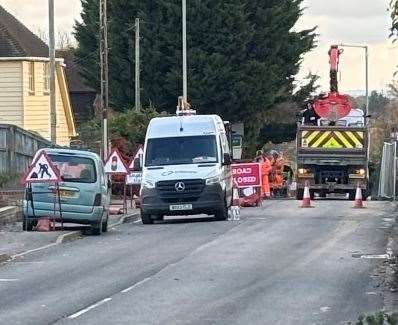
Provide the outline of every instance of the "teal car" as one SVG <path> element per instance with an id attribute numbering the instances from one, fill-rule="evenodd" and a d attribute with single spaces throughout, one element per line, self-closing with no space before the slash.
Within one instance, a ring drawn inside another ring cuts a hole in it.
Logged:
<path id="1" fill-rule="evenodd" d="M 108 223 L 110 197 L 108 189 L 108 180 L 104 170 L 103 163 L 98 155 L 90 152 L 77 150 L 62 149 L 42 149 L 36 154 L 36 158 L 42 150 L 45 151 L 59 171 L 61 178 L 59 185 L 59 202 L 58 199 L 56 185 L 49 183 L 33 183 L 31 188 L 27 187 L 23 210 L 24 220 L 23 224 L 24 230 L 31 231 L 36 225 L 39 218 L 43 217 L 54 218 L 54 201 L 56 204 L 55 221 L 61 221 L 60 210 L 61 210 L 63 222 L 70 223 L 86 224 L 91 225 L 93 235 L 98 235 L 107 231 Z"/>

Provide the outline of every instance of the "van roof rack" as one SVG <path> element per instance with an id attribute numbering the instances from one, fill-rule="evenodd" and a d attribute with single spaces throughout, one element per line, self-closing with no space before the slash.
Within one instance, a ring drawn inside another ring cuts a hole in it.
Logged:
<path id="1" fill-rule="evenodd" d="M 191 105 L 186 101 L 184 100 L 183 96 L 179 96 L 181 97 L 178 97 L 178 103 L 176 113 L 177 116 L 183 116 L 196 115 L 196 110 L 191 109 Z"/>

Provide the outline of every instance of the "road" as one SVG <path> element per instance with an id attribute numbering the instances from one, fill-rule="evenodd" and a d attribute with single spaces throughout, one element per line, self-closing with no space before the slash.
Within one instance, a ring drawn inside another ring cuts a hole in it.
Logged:
<path id="1" fill-rule="evenodd" d="M 380 283 L 383 260 L 359 258 L 362 254 L 385 254 L 387 237 L 384 223 L 393 213 L 389 204 L 381 202 L 369 202 L 367 210 L 354 210 L 348 201 L 317 201 L 315 209 L 299 209 L 297 201 L 267 201 L 262 208 L 243 209 L 241 220 L 236 222 L 191 222 L 183 221 L 143 226 L 139 222 L 121 225 L 102 237 L 88 237 L 29 255 L 0 267 L 0 324 L 180 324 L 344 324 L 357 319 L 360 314 L 382 310 L 383 298 Z"/>

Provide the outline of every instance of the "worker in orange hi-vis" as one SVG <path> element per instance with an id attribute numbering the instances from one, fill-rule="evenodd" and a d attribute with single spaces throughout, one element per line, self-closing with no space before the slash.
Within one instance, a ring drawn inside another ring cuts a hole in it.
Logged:
<path id="1" fill-rule="evenodd" d="M 264 163 L 264 155 L 261 149 L 256 152 L 256 156 L 254 160 L 257 164 L 258 162 L 260 166 L 260 169 L 261 185 L 259 189 L 258 189 L 260 193 L 259 194 L 262 199 L 265 195 L 263 184 L 263 171 L 262 171 Z"/>
<path id="2" fill-rule="evenodd" d="M 274 153 L 273 156 L 273 189 L 281 189 L 283 186 L 283 171 L 285 163 L 285 161 L 282 154 Z"/>
<path id="3" fill-rule="evenodd" d="M 268 154 L 268 156 L 263 155 L 262 160 L 261 166 L 262 186 L 262 197 L 265 198 L 270 198 L 271 196 L 270 184 L 269 179 L 269 175 L 272 169 L 271 158 Z"/>

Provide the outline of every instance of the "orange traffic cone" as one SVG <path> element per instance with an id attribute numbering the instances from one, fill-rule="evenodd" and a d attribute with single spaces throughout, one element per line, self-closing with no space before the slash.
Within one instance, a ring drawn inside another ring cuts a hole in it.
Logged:
<path id="1" fill-rule="evenodd" d="M 49 218 L 40 218 L 37 223 L 36 230 L 41 232 L 45 232 L 50 231 L 51 227 L 51 222 Z"/>
<path id="2" fill-rule="evenodd" d="M 304 190 L 303 200 L 302 201 L 301 208 L 312 208 L 311 204 L 311 200 L 309 187 L 308 184 L 306 184 Z"/>
<path id="3" fill-rule="evenodd" d="M 354 203 L 354 207 L 352 208 L 361 209 L 365 208 L 363 204 L 362 190 L 358 184 L 356 191 L 355 201 Z"/>

